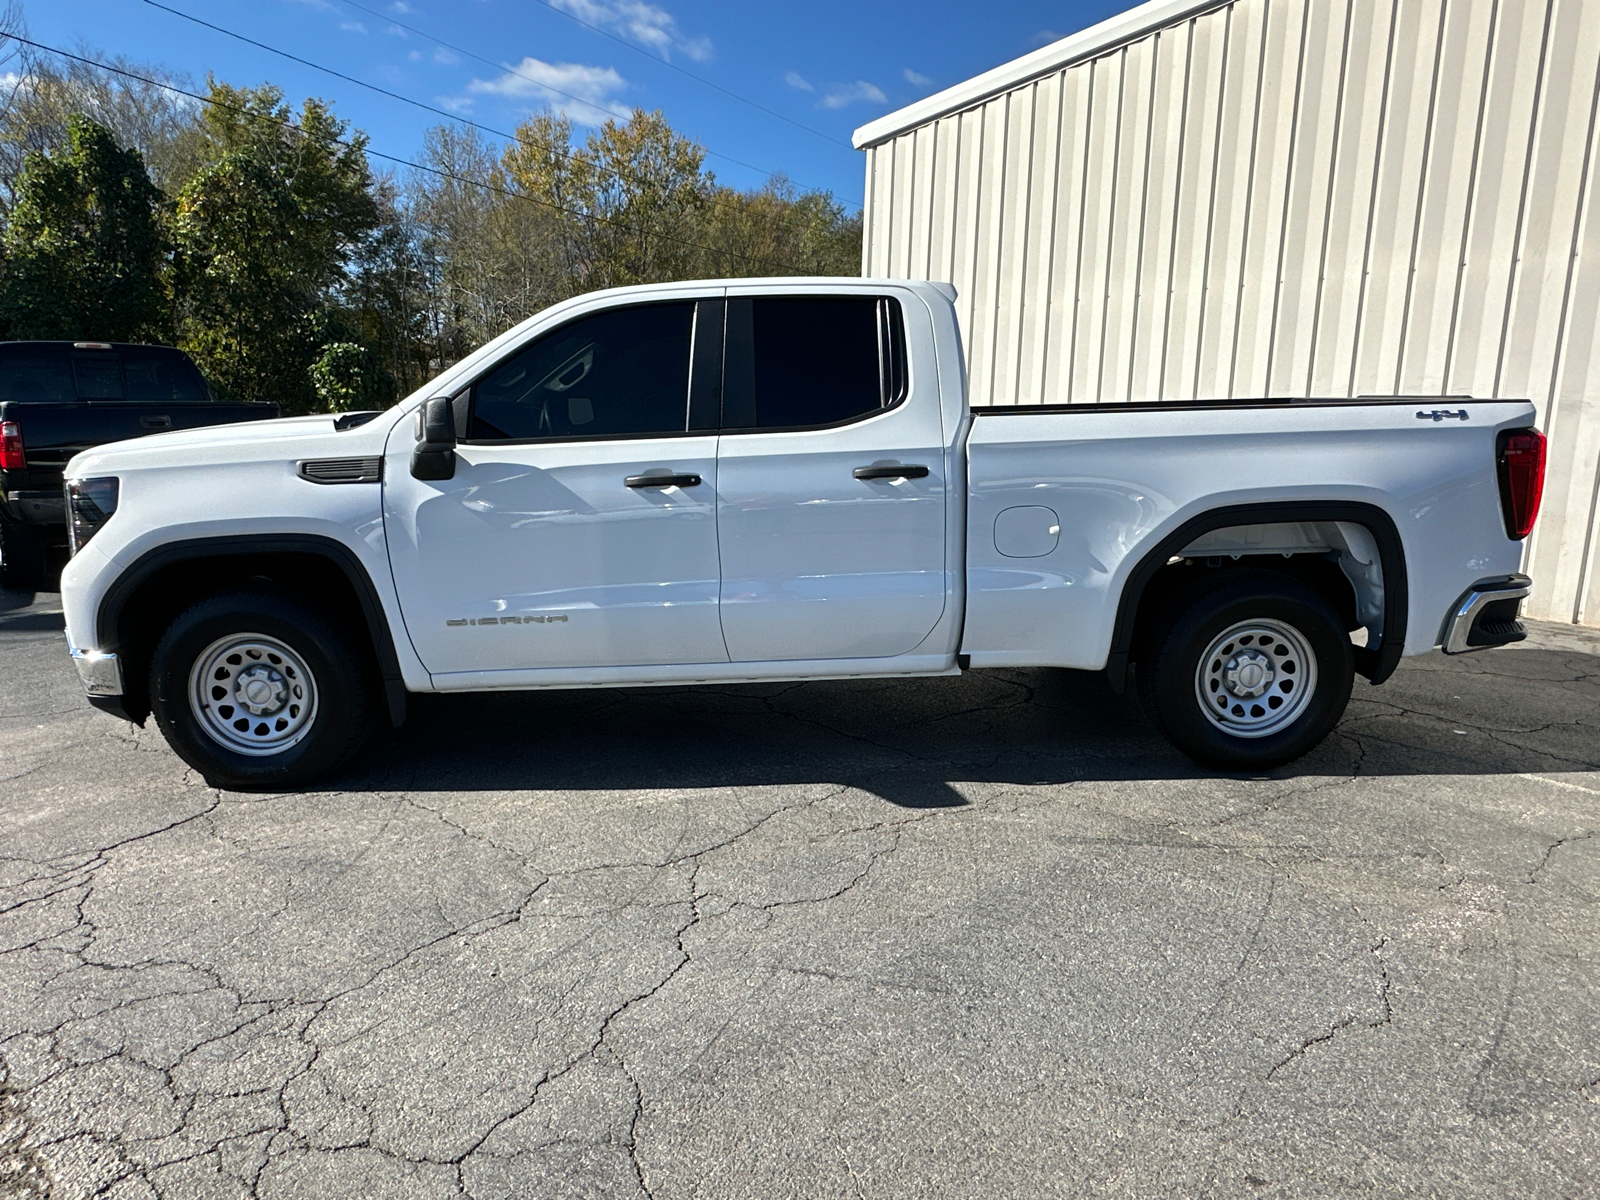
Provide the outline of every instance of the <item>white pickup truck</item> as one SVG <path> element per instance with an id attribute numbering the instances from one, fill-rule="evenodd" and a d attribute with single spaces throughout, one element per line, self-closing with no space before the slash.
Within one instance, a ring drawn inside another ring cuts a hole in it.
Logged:
<path id="1" fill-rule="evenodd" d="M 408 693 L 955 674 L 969 669 L 1042 666 L 1106 672 L 1114 689 L 1135 678 L 1148 713 L 1178 748 L 1211 767 L 1252 770 L 1285 763 L 1319 743 L 1344 712 L 1355 672 L 1382 683 L 1403 655 L 1462 651 L 1520 640 L 1521 548 L 1539 505 L 1545 450 L 1530 403 L 1452 398 L 1295 399 L 969 409 L 952 288 L 897 280 L 785 279 L 671 284 L 594 293 L 555 306 L 498 338 L 389 411 L 268 421 L 158 435 L 80 453 L 66 470 L 75 553 L 61 581 L 69 644 L 92 703 L 137 723 L 152 712 L 175 751 L 216 786 L 281 788 L 310 782 L 355 753 L 381 713 L 401 724 Z"/>

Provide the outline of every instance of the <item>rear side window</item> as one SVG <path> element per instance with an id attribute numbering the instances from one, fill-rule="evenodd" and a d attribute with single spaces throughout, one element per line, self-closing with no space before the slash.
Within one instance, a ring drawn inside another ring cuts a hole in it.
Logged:
<path id="1" fill-rule="evenodd" d="M 135 402 L 204 402 L 211 399 L 202 378 L 193 363 L 182 352 L 162 347 L 127 346 L 120 349 L 124 380 L 126 399 Z"/>
<path id="2" fill-rule="evenodd" d="M 0 345 L 0 401 L 51 403 L 71 402 L 77 398 L 69 356 L 65 346 L 9 345 Z"/>
<path id="3" fill-rule="evenodd" d="M 902 319 L 898 302 L 888 297 L 814 296 L 732 299 L 729 304 L 723 419 L 724 428 L 772 430 L 830 426 L 858 419 L 894 406 L 905 396 L 906 377 Z"/>
<path id="4" fill-rule="evenodd" d="M 546 334 L 495 368 L 474 386 L 468 440 L 522 440 L 630 436 L 683 432 L 688 428 L 689 370 L 694 303 L 676 302 L 615 309 L 582 318 Z"/>

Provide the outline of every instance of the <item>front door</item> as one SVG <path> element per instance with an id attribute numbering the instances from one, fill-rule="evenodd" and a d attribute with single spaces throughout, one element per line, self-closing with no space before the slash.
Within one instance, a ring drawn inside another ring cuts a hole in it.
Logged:
<path id="1" fill-rule="evenodd" d="M 473 384 L 453 480 L 420 482 L 409 475 L 411 443 L 404 426 L 396 430 L 385 466 L 385 528 L 406 627 L 420 658 L 430 673 L 727 662 L 718 616 L 716 435 L 689 430 L 690 363 L 697 303 L 687 300 L 610 309 L 566 323 L 513 353 Z M 721 303 L 700 302 L 715 313 L 715 341 L 721 349 Z"/>
<path id="2" fill-rule="evenodd" d="M 735 662 L 889 657 L 913 652 L 939 622 L 946 600 L 946 482 L 937 378 L 908 378 L 904 323 L 899 302 L 891 298 L 842 294 L 740 297 L 729 288 L 722 440 L 718 456 L 721 622 L 730 657 Z"/>

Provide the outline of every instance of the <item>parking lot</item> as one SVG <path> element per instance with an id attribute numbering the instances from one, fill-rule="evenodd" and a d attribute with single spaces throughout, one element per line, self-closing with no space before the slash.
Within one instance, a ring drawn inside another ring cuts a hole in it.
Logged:
<path id="1" fill-rule="evenodd" d="M 87 708 L 65 653 L 56 596 L 0 593 L 0 1196 L 589 1197 L 1396 1196 L 1579 1197 L 1600 1189 L 1600 634 L 1542 625 L 1524 646 L 1461 659 L 1413 659 L 1381 690 L 1361 684 L 1339 733 L 1309 759 L 1259 778 L 1208 776 L 1171 751 L 1098 677 L 1023 670 L 949 679 L 428 698 L 323 789 L 299 795 L 220 795 L 184 767 L 160 738 Z"/>

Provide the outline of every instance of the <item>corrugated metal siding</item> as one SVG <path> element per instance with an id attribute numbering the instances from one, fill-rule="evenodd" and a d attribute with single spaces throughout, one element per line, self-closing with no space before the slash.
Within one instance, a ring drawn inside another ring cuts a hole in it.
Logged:
<path id="1" fill-rule="evenodd" d="M 1239 0 L 868 148 L 865 273 L 947 280 L 956 284 L 975 404 L 1018 404 L 1273 395 L 1453 394 L 1533 398 L 1552 446 L 1544 512 L 1527 554 L 1537 585 L 1532 615 L 1600 625 L 1600 0 Z"/>

